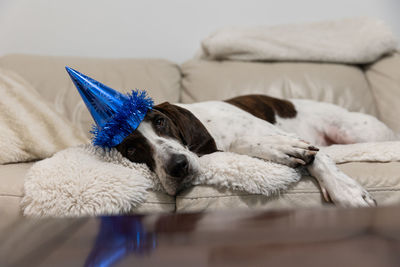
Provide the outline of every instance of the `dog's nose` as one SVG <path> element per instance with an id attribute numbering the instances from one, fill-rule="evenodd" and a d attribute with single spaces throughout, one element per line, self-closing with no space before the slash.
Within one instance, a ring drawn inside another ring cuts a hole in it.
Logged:
<path id="1" fill-rule="evenodd" d="M 185 155 L 179 154 L 173 154 L 170 160 L 168 165 L 167 172 L 170 176 L 178 178 L 184 178 L 188 173 L 188 161 Z"/>

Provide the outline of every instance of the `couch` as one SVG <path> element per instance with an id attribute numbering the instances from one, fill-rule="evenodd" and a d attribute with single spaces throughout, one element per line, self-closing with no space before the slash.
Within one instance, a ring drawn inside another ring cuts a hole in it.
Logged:
<path id="1" fill-rule="evenodd" d="M 108 59 L 42 56 L 17 54 L 0 57 L 0 67 L 16 72 L 28 82 L 60 113 L 69 119 L 81 131 L 88 133 L 92 120 L 64 68 L 66 64 L 114 88 L 124 92 L 134 88 L 146 89 L 158 104 L 164 101 L 188 103 L 206 100 L 219 100 L 243 94 L 262 93 L 277 97 L 294 98 L 305 98 L 333 103 L 354 111 L 362 112 L 376 116 L 396 131 L 400 130 L 400 52 L 386 56 L 370 65 L 355 65 L 303 62 L 254 62 L 190 60 L 180 65 L 161 59 Z M 276 208 L 311 207 L 327 205 L 322 199 L 319 188 L 311 177 L 305 177 L 299 182 L 278 196 L 269 197 L 221 189 L 209 186 L 198 186 L 190 188 L 174 197 L 158 192 L 151 192 L 146 202 L 134 212 L 186 212 L 235 208 L 267 209 Z M 400 202 L 400 162 L 375 163 L 371 162 L 352 162 L 338 165 L 340 169 L 361 183 L 377 200 L 380 205 L 388 205 Z M 0 212 L 2 219 L 10 222 L 21 215 L 19 205 L 23 192 L 24 176 L 34 162 L 26 162 L 0 165 Z"/>

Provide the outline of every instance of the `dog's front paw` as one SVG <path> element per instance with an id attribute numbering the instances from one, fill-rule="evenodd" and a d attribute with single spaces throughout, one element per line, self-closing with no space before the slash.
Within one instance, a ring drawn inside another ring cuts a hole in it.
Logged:
<path id="1" fill-rule="evenodd" d="M 376 200 L 358 183 L 354 180 L 344 174 L 342 174 L 340 178 L 335 179 L 336 182 L 331 184 L 320 184 L 321 189 L 325 200 L 329 202 L 332 202 L 339 206 L 346 207 L 369 207 L 376 206 L 377 204 Z"/>
<path id="2" fill-rule="evenodd" d="M 281 136 L 279 141 L 275 144 L 270 144 L 270 150 L 273 157 L 272 161 L 292 167 L 296 167 L 309 164 L 313 161 L 319 149 L 303 141 L 293 138 L 289 137 Z"/>
<path id="3" fill-rule="evenodd" d="M 295 137 L 280 135 L 272 135 L 268 136 L 264 136 L 260 137 L 248 136 L 241 137 L 234 141 L 229 148 L 228 151 L 255 157 L 293 167 L 309 164 L 313 161 L 318 149 L 310 144 Z"/>

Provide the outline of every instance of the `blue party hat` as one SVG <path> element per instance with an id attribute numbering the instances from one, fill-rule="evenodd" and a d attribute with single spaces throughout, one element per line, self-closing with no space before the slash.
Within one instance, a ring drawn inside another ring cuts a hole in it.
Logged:
<path id="1" fill-rule="evenodd" d="M 102 147 L 114 147 L 123 141 L 130 133 L 136 129 L 144 118 L 148 110 L 152 108 L 153 104 L 153 100 L 149 97 L 145 91 L 141 91 L 135 90 L 127 94 L 123 94 L 85 75 L 73 69 L 66 67 L 66 69 L 93 118 L 95 123 L 91 132 L 93 135 L 93 144 Z"/>

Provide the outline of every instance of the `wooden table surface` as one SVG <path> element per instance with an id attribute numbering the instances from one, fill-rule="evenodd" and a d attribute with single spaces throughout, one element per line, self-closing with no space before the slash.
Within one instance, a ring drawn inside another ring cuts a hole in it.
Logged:
<path id="1" fill-rule="evenodd" d="M 22 219 L 0 231 L 0 266 L 175 266 L 308 266 L 319 266 L 327 267 L 332 266 L 373 267 L 400 266 L 400 206 L 357 209 L 343 209 L 335 208 L 269 211 L 234 211 L 186 214 L 166 214 L 68 219 Z"/>

